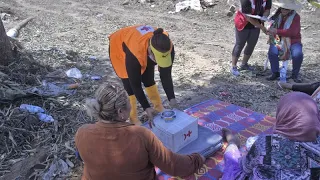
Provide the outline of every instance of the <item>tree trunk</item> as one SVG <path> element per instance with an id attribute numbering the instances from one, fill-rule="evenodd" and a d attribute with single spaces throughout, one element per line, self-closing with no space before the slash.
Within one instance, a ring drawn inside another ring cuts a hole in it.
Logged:
<path id="1" fill-rule="evenodd" d="M 10 41 L 7 35 L 1 19 L 0 20 L 0 65 L 8 65 L 12 60 L 13 59 L 13 55 Z"/>

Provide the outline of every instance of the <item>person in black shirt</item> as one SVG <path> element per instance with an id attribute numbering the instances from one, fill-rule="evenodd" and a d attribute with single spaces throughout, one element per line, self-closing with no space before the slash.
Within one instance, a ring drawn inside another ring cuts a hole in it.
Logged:
<path id="1" fill-rule="evenodd" d="M 241 10 L 237 12 L 235 19 L 236 31 L 235 29 L 236 38 L 236 42 L 232 52 L 232 64 L 231 73 L 236 76 L 239 76 L 240 74 L 237 67 L 237 63 L 241 53 L 245 45 L 246 45 L 244 52 L 242 63 L 240 70 L 252 70 L 252 68 L 248 65 L 248 61 L 253 52 L 259 37 L 260 33 L 260 28 L 267 35 L 267 30 L 261 21 L 244 15 L 245 14 L 249 14 L 263 16 L 268 18 L 272 4 L 272 0 L 240 0 L 241 6 Z"/>
<path id="2" fill-rule="evenodd" d="M 142 125 L 137 115 L 137 99 L 146 113 L 147 113 L 150 126 L 152 123 L 153 117 L 158 113 L 164 110 L 158 89 L 154 79 L 155 67 L 157 64 L 163 88 L 167 96 L 171 108 L 177 108 L 178 104 L 175 98 L 172 76 L 172 69 L 175 53 L 174 46 L 169 37 L 169 34 L 161 28 L 157 28 L 147 25 L 136 25 L 134 26 L 126 27 L 119 30 L 110 35 L 109 40 L 110 40 L 109 51 L 110 60 L 115 71 L 118 76 L 123 81 L 124 89 L 128 92 L 131 107 L 130 118 L 130 122 L 136 125 Z M 143 90 L 142 84 L 144 85 L 148 100 Z M 149 104 L 148 99 L 152 102 L 153 107 Z"/>

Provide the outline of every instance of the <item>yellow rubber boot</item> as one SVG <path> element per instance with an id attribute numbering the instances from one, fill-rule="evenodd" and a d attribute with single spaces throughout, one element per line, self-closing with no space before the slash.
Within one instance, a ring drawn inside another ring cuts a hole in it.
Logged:
<path id="1" fill-rule="evenodd" d="M 139 119 L 138 121 L 137 110 L 137 100 L 135 96 L 136 95 L 133 95 L 129 96 L 129 98 L 131 107 L 130 116 L 130 123 L 137 125 L 141 125 L 143 123 L 141 123 Z"/>
<path id="2" fill-rule="evenodd" d="M 152 86 L 146 88 L 146 92 L 156 111 L 161 112 L 164 110 L 164 107 L 163 107 L 159 92 L 156 84 Z"/>

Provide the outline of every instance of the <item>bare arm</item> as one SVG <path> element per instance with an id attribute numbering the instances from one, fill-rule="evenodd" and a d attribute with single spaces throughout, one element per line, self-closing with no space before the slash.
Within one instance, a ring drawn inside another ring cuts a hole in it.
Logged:
<path id="1" fill-rule="evenodd" d="M 269 17 L 270 13 L 270 10 L 272 6 L 272 0 L 267 0 L 265 10 L 263 14 L 263 16 L 268 17 Z"/>

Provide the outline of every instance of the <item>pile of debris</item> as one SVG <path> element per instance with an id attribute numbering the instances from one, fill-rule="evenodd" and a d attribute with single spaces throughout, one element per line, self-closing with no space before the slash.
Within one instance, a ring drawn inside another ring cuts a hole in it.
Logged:
<path id="1" fill-rule="evenodd" d="M 7 66 L 0 66 L 0 179 L 40 179 L 51 180 L 57 177 L 70 177 L 72 168 L 80 166 L 81 162 L 76 159 L 73 139 L 76 131 L 82 124 L 88 123 L 92 123 L 92 119 L 86 115 L 83 105 L 83 101 L 94 92 L 102 77 L 98 74 L 93 73 L 93 67 L 97 67 L 98 58 L 94 56 L 85 56 L 71 50 L 63 50 L 53 47 L 48 49 L 34 50 L 28 52 L 22 48 L 16 48 L 15 60 Z M 12 42 L 18 42 L 19 30 L 27 24 L 33 18 L 28 18 L 11 26 L 7 32 L 7 36 L 12 39 Z M 4 13 L 1 9 L 1 18 L 11 25 L 17 20 L 12 12 L 7 9 Z"/>
<path id="2" fill-rule="evenodd" d="M 60 59 L 75 58 L 70 52 L 53 48 L 48 50 L 43 50 L 35 52 L 20 52 L 15 62 L 7 66 L 0 66 L 0 141 L 0 178 L 9 179 L 15 179 L 19 177 L 22 179 L 36 179 L 39 177 L 48 180 L 63 174 L 67 176 L 71 173 L 70 169 L 80 165 L 75 156 L 73 137 L 78 127 L 85 123 L 91 122 L 91 119 L 86 115 L 82 105 L 85 97 L 92 93 L 94 89 L 90 88 L 96 82 L 89 77 L 91 82 L 83 83 L 85 78 L 78 79 L 82 72 L 75 67 L 61 70 L 66 67 L 57 67 L 58 70 L 54 71 L 56 69 L 42 61 L 46 58 L 51 58 L 56 61 Z M 42 159 L 37 161 L 37 165 L 28 163 L 32 159 L 38 158 L 37 152 L 45 149 Z M 76 92 L 79 86 L 70 86 L 75 84 L 79 85 L 82 82 L 83 88 L 87 89 L 86 94 Z M 31 110 L 22 106 L 29 106 L 37 109 L 41 108 L 41 113 L 35 113 Z M 61 169 L 57 169 L 57 163 L 67 165 L 67 168 Z M 78 56 L 77 60 L 86 60 L 87 57 Z M 20 165 L 26 170 L 24 171 L 16 167 Z M 21 164 L 30 164 L 29 168 Z"/>

